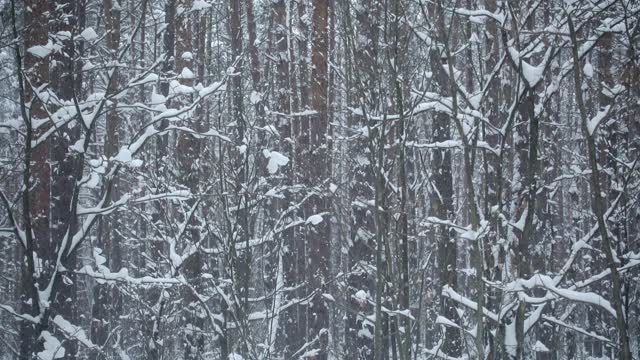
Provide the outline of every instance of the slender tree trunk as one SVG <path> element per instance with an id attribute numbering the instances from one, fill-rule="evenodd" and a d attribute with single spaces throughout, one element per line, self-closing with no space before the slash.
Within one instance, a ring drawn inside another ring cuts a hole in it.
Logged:
<path id="1" fill-rule="evenodd" d="M 115 324 L 121 313 L 122 298 L 114 283 L 95 284 L 93 291 L 93 299 L 91 337 L 93 343 L 110 348 L 106 344 L 111 328 L 110 324 Z M 111 216 L 101 219 L 97 246 L 108 261 L 103 265 L 114 271 L 119 271 L 123 266 L 121 248 L 123 238 L 119 235 L 122 230 L 119 224 L 119 214 L 117 213 Z M 119 54 L 121 31 L 121 6 L 117 0 L 103 0 L 103 6 L 105 25 L 105 29 L 107 33 L 107 47 L 110 53 L 110 60 L 116 62 Z M 108 106 L 106 117 L 106 133 L 104 151 L 109 158 L 116 156 L 124 143 L 125 131 L 125 125 L 117 110 L 118 99 L 114 99 Z M 114 66 L 111 81 L 106 93 L 113 93 L 119 89 L 122 84 L 123 75 L 118 67 Z M 125 191 L 121 188 L 126 184 L 117 178 L 111 180 L 112 186 L 110 193 L 110 202 L 117 201 Z M 96 352 L 91 355 L 95 359 L 101 358 L 100 353 Z"/>
<path id="2" fill-rule="evenodd" d="M 576 32 L 570 13 L 567 17 L 571 37 L 574 73 L 575 91 L 576 100 L 580 115 L 581 123 L 581 129 L 587 143 L 589 162 L 591 169 L 590 181 L 592 198 L 591 199 L 593 208 L 596 216 L 603 249 L 611 275 L 612 283 L 612 296 L 611 301 L 616 313 L 616 327 L 618 331 L 619 343 L 620 347 L 618 357 L 622 360 L 630 360 L 632 359 L 625 315 L 623 310 L 621 284 L 620 274 L 617 266 L 617 262 L 614 256 L 611 240 L 607 228 L 605 215 L 606 209 L 605 201 L 602 195 L 596 151 L 595 138 L 594 140 L 595 132 L 590 132 L 588 125 L 589 120 L 585 104 L 582 93 L 582 71 L 579 53 L 579 46 Z"/>
<path id="3" fill-rule="evenodd" d="M 66 126 L 53 133 L 51 141 L 52 148 L 50 150 L 51 178 L 51 238 L 52 246 L 49 253 L 38 255 L 43 259 L 50 262 L 50 276 L 56 276 L 65 279 L 57 282 L 57 291 L 51 291 L 51 317 L 60 316 L 66 320 L 75 323 L 77 310 L 76 304 L 76 253 L 64 254 L 61 258 L 61 264 L 65 270 L 55 271 L 58 254 L 67 250 L 63 248 L 63 240 L 67 233 L 75 235 L 76 227 L 76 217 L 73 202 L 79 189 L 76 185 L 78 169 L 82 167 L 81 159 L 78 152 L 70 151 L 69 147 L 79 139 L 80 133 L 80 126 Z M 50 68 L 50 77 L 49 81 L 52 91 L 56 94 L 59 104 L 53 104 L 52 109 L 56 110 L 64 106 L 74 98 L 77 85 L 74 78 L 76 72 L 74 68 L 75 62 L 73 58 L 75 51 L 74 41 L 67 34 L 73 35 L 76 31 L 75 0 L 65 0 L 50 4 L 49 12 L 53 17 L 53 31 L 58 32 L 57 41 L 61 47 L 61 51 L 53 53 L 51 59 L 56 64 Z M 75 359 L 77 348 L 77 342 L 72 341 L 65 344 L 65 357 L 70 360 Z"/>
<path id="4" fill-rule="evenodd" d="M 287 6 L 285 0 L 273 1 L 272 13 L 275 39 L 275 51 L 274 58 L 276 59 L 275 80 L 275 93 L 276 125 L 279 135 L 278 151 L 291 159 L 293 155 L 293 149 L 289 139 L 292 135 L 291 116 L 291 101 L 290 84 L 291 78 L 289 60 L 290 62 L 289 41 L 287 19 Z M 281 319 L 280 323 L 283 323 L 284 337 L 279 340 L 286 358 L 290 357 L 297 351 L 300 340 L 305 338 L 305 329 L 300 329 L 294 320 L 295 310 L 290 308 L 280 313 Z M 286 251 L 283 257 L 284 277 L 284 286 L 293 288 L 298 282 L 298 277 L 295 271 L 295 257 L 293 251 L 296 247 L 293 229 L 291 228 L 282 233 L 281 238 Z M 275 213 L 286 210 L 291 194 L 287 192 L 284 199 L 277 201 L 274 207 Z M 293 173 L 289 166 L 284 172 L 285 179 L 281 180 L 283 185 L 290 185 L 290 178 Z M 284 289 L 276 289 L 277 292 Z"/>
<path id="5" fill-rule="evenodd" d="M 309 118 L 309 145 L 305 154 L 308 158 L 309 167 L 305 171 L 305 182 L 315 194 L 306 203 L 306 214 L 323 214 L 323 220 L 308 230 L 309 271 L 309 291 L 315 291 L 310 310 L 309 326 L 311 339 L 317 338 L 319 352 L 316 358 L 320 360 L 326 360 L 328 356 L 329 326 L 329 315 L 323 294 L 328 290 L 330 249 L 330 209 L 326 182 L 331 175 L 330 148 L 328 133 L 329 129 L 328 81 L 329 77 L 329 1 L 323 0 L 315 0 L 312 14 L 314 40 L 311 58 L 312 67 L 310 92 L 311 96 L 311 108 L 317 113 Z"/>
<path id="6" fill-rule="evenodd" d="M 401 311 L 406 311 L 410 313 L 409 244 L 408 205 L 407 161 L 406 156 L 407 125 L 405 117 L 405 92 L 406 84 L 403 82 L 408 80 L 402 75 L 407 74 L 405 60 L 406 60 L 405 47 L 407 43 L 407 29 L 400 23 L 404 21 L 404 3 L 400 0 L 393 0 L 394 7 L 392 11 L 393 17 L 392 25 L 393 41 L 391 58 L 393 62 L 390 71 L 392 78 L 393 94 L 396 110 L 399 115 L 397 127 L 398 179 L 398 185 L 400 189 L 399 199 L 398 236 L 399 242 L 397 251 L 399 259 L 399 306 Z M 405 329 L 403 335 L 398 334 L 400 360 L 411 360 L 412 325 L 409 316 L 403 316 L 397 323 Z"/>
<path id="7" fill-rule="evenodd" d="M 20 309 L 22 313 L 36 316 L 40 313 L 38 289 L 45 285 L 46 277 L 39 277 L 36 271 L 33 254 L 50 251 L 51 234 L 50 229 L 51 181 L 51 170 L 49 166 L 50 148 L 50 141 L 46 141 L 32 148 L 31 143 L 47 131 L 47 127 L 43 126 L 33 130 L 33 124 L 46 119 L 47 115 L 43 104 L 34 94 L 31 87 L 36 89 L 49 81 L 49 62 L 47 58 L 42 58 L 28 51 L 24 51 L 24 68 L 26 78 L 22 85 L 25 103 L 32 105 L 26 110 L 30 112 L 29 118 L 25 118 L 27 133 L 25 140 L 25 167 L 24 176 L 25 188 L 23 196 L 23 212 L 27 245 L 22 258 L 26 260 L 26 264 L 22 263 Z M 24 11 L 25 17 L 24 49 L 28 49 L 34 46 L 41 46 L 47 43 L 48 29 L 48 2 L 44 0 L 33 0 L 25 3 L 32 11 Z M 25 360 L 33 358 L 43 344 L 38 338 L 40 327 L 23 320 L 20 326 L 20 358 Z M 15 3 L 11 4 L 15 16 Z"/>
<path id="8" fill-rule="evenodd" d="M 454 220 L 452 161 L 451 149 L 446 148 L 432 150 L 430 162 L 435 171 L 433 171 L 433 183 L 436 189 L 430 193 L 431 208 L 435 217 L 444 220 Z M 437 256 L 439 283 L 440 288 L 446 287 L 457 290 L 457 241 L 454 231 L 445 225 L 438 225 L 433 233 L 436 238 L 437 248 Z M 447 114 L 438 112 L 434 115 L 432 129 L 432 139 L 434 143 L 447 141 L 451 139 L 450 126 L 451 120 Z M 446 327 L 443 350 L 448 356 L 457 357 L 461 354 L 462 342 L 459 331 L 451 327 Z M 447 81 L 447 76 L 437 60 L 438 55 L 437 51 L 431 51 L 431 66 L 434 70 L 434 78 L 443 96 L 449 96 L 449 87 Z M 459 323 L 459 319 L 455 304 L 451 303 L 441 296 L 440 301 L 440 311 L 442 315 L 455 323 Z"/>
<path id="9" fill-rule="evenodd" d="M 471 230 L 477 234 L 480 229 L 480 216 L 475 194 L 475 186 L 473 180 L 474 164 L 472 160 L 472 146 L 467 138 L 459 118 L 459 109 L 457 88 L 454 77 L 449 75 L 454 74 L 454 59 L 452 55 L 444 20 L 444 9 L 440 1 L 437 1 L 435 10 L 438 17 L 437 29 L 439 42 L 444 46 L 444 57 L 438 57 L 442 67 L 447 67 L 449 89 L 452 100 L 452 117 L 463 145 L 463 173 L 465 192 L 468 204 L 467 214 L 471 224 Z M 485 359 L 485 327 L 484 314 L 485 302 L 484 263 L 483 237 L 478 236 L 472 243 L 472 264 L 475 271 L 475 286 L 477 299 L 475 349 L 478 359 Z"/>
<path id="10" fill-rule="evenodd" d="M 174 62 L 172 60 L 175 54 L 175 49 L 176 23 L 174 19 L 176 15 L 176 0 L 167 0 L 164 7 L 166 28 L 163 35 L 163 50 L 164 60 L 162 65 L 162 69 L 165 76 L 170 76 L 175 70 Z M 148 342 L 148 354 L 149 358 L 159 359 L 163 345 L 164 345 L 160 338 L 161 332 L 162 319 L 163 318 L 167 299 L 163 296 L 164 292 L 160 291 L 158 295 L 154 294 L 151 298 L 159 298 L 159 309 L 154 315 L 151 321 L 151 329 L 150 338 Z M 168 133 L 157 137 L 155 147 L 156 151 L 155 158 L 155 164 L 156 172 L 165 176 L 168 174 L 167 163 L 168 159 L 169 139 Z M 162 256 L 164 245 L 160 242 L 156 242 L 150 249 L 152 258 L 158 258 Z M 163 80 L 160 84 L 160 92 L 165 98 L 169 93 L 169 80 Z M 151 220 L 155 223 L 159 222 L 165 209 L 157 207 L 154 212 Z M 161 129 L 165 129 L 168 125 L 168 120 L 162 120 L 159 127 Z"/>
<path id="11" fill-rule="evenodd" d="M 375 292 L 375 279 L 368 267 L 375 264 L 375 216 L 367 202 L 374 197 L 375 177 L 374 157 L 367 145 L 370 139 L 363 134 L 353 140 L 347 151 L 352 155 L 349 164 L 352 175 L 349 191 L 351 210 L 350 222 L 351 234 L 348 252 L 348 268 L 349 274 L 347 279 L 349 288 L 348 296 L 349 308 L 345 325 L 345 349 L 349 359 L 372 359 L 374 350 L 373 340 L 364 335 L 372 329 L 365 320 L 373 309 L 369 302 Z M 348 68 L 346 89 L 359 88 L 359 84 L 368 89 L 367 98 L 360 100 L 356 92 L 347 91 L 345 96 L 348 105 L 355 108 L 362 107 L 368 108 L 375 103 L 377 69 L 375 65 L 378 41 L 377 22 L 378 7 L 375 1 L 361 1 L 352 9 L 349 2 L 343 2 L 343 11 L 345 43 L 345 52 L 356 56 L 345 56 Z M 368 124 L 365 116 L 350 115 L 347 124 L 354 129 L 366 129 Z M 364 44 L 357 41 L 356 33 L 363 33 L 369 40 Z M 351 11 L 355 11 L 356 21 L 352 22 Z M 369 111 L 375 111 L 372 107 Z"/>

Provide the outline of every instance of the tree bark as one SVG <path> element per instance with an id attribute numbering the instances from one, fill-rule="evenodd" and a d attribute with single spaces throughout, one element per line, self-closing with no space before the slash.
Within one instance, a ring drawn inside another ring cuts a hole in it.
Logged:
<path id="1" fill-rule="evenodd" d="M 595 140 L 595 128 L 593 133 L 589 132 L 588 123 L 589 119 L 582 93 L 582 71 L 579 53 L 579 45 L 575 28 L 570 14 L 566 14 L 571 37 L 574 73 L 575 92 L 576 100 L 580 115 L 581 123 L 581 130 L 586 140 L 590 167 L 591 167 L 590 183 L 591 187 L 591 199 L 592 205 L 597 221 L 603 249 L 609 269 L 611 273 L 612 285 L 612 296 L 611 300 L 616 313 L 616 327 L 618 331 L 619 350 L 618 357 L 622 360 L 630 360 L 632 359 L 625 315 L 623 310 L 621 284 L 620 274 L 617 266 L 618 260 L 614 256 L 611 240 L 608 231 L 605 218 L 606 206 L 601 190 Z"/>
<path id="2" fill-rule="evenodd" d="M 30 116 L 24 119 L 26 125 L 24 182 L 25 186 L 23 197 L 23 212 L 27 245 L 22 258 L 26 259 L 26 264 L 22 263 L 20 309 L 21 313 L 37 316 L 40 312 L 38 289 L 45 285 L 46 277 L 36 274 L 34 254 L 51 252 L 50 246 L 51 236 L 50 227 L 51 185 L 51 170 L 49 164 L 51 142 L 46 141 L 33 148 L 30 143 L 48 130 L 46 125 L 33 130 L 33 124 L 46 119 L 47 115 L 43 104 L 33 91 L 49 81 L 49 61 L 25 50 L 24 55 L 24 68 L 26 79 L 22 85 L 25 103 L 30 103 Z M 25 3 L 32 10 L 24 12 L 25 18 L 24 49 L 47 44 L 48 28 L 48 0 L 32 0 Z M 30 322 L 22 321 L 20 327 L 20 359 L 32 359 L 43 344 L 39 339 L 39 327 Z M 11 4 L 15 15 L 15 4 Z"/>
<path id="3" fill-rule="evenodd" d="M 330 147 L 328 132 L 329 128 L 328 84 L 329 74 L 329 1 L 323 0 L 315 0 L 313 4 L 313 43 L 311 57 L 312 70 L 310 92 L 311 108 L 317 113 L 309 118 L 309 145 L 304 154 L 309 159 L 305 162 L 309 165 L 305 172 L 305 182 L 309 188 L 314 193 L 307 202 L 305 211 L 306 215 L 324 214 L 322 222 L 311 227 L 308 231 L 309 273 L 309 292 L 315 291 L 310 309 L 309 327 L 311 339 L 319 339 L 316 348 L 320 351 L 315 359 L 326 360 L 328 356 L 329 326 L 329 316 L 323 293 L 327 292 L 329 276 L 330 242 L 330 208 L 326 188 L 326 182 L 331 174 Z"/>
<path id="4" fill-rule="evenodd" d="M 93 291 L 93 299 L 91 337 L 92 342 L 108 348 L 106 344 L 111 328 L 110 324 L 114 324 L 121 314 L 122 300 L 120 293 L 114 283 L 95 284 Z M 119 271 L 123 266 L 121 247 L 123 239 L 120 235 L 122 229 L 119 225 L 119 213 L 101 219 L 97 245 L 107 260 L 104 265 L 113 271 Z M 118 0 L 104 0 L 103 5 L 105 24 L 107 35 L 106 41 L 110 61 L 117 62 L 119 53 L 121 33 L 121 5 Z M 115 157 L 124 143 L 125 131 L 125 125 L 117 109 L 119 99 L 115 99 L 107 106 L 106 119 L 106 132 L 104 152 L 108 158 Z M 117 66 L 112 66 L 112 78 L 107 89 L 107 94 L 112 94 L 120 88 L 124 77 L 120 70 Z M 118 177 L 111 180 L 110 203 L 117 201 L 126 190 L 121 188 L 126 185 Z M 102 355 L 97 352 L 92 354 L 92 359 L 100 359 Z"/>

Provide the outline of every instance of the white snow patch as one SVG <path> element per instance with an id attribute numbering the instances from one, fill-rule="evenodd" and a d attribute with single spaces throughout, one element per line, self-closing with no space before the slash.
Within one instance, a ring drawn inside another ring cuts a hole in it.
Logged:
<path id="1" fill-rule="evenodd" d="M 271 125 L 267 125 L 263 127 L 262 126 L 262 130 L 264 130 L 273 135 L 279 137 L 279 135 L 280 135 L 275 126 Z"/>
<path id="2" fill-rule="evenodd" d="M 250 101 L 252 105 L 258 104 L 262 99 L 262 94 L 258 92 L 254 91 L 252 91 L 250 95 Z"/>
<path id="3" fill-rule="evenodd" d="M 194 79 L 195 77 L 194 73 L 187 67 L 184 67 L 182 70 L 180 77 L 181 79 L 185 79 L 189 80 L 190 79 Z"/>
<path id="4" fill-rule="evenodd" d="M 602 109 L 591 119 L 589 121 L 587 125 L 588 129 L 589 135 L 592 136 L 599 125 L 609 113 L 610 107 L 611 109 L 611 105 L 607 105 L 606 107 Z"/>
<path id="5" fill-rule="evenodd" d="M 92 27 L 89 27 L 85 29 L 80 33 L 80 37 L 81 37 L 86 41 L 90 41 L 94 40 L 99 37 L 98 36 Z"/>
<path id="6" fill-rule="evenodd" d="M 335 298 L 330 294 L 329 293 L 325 293 L 321 295 L 323 296 L 323 297 L 328 300 L 332 302 L 335 302 Z"/>
<path id="7" fill-rule="evenodd" d="M 590 62 L 586 62 L 583 68 L 583 71 L 586 77 L 592 78 L 594 74 L 594 70 L 592 65 Z"/>
<path id="8" fill-rule="evenodd" d="M 95 68 L 97 66 L 90 61 L 88 59 L 82 66 L 82 71 L 89 71 Z"/>
<path id="9" fill-rule="evenodd" d="M 197 11 L 206 9 L 212 6 L 208 3 L 206 1 L 200 0 L 195 0 L 193 3 L 191 10 L 192 11 Z"/>
<path id="10" fill-rule="evenodd" d="M 537 352 L 547 352 L 551 351 L 542 343 L 543 342 L 537 341 L 533 348 L 534 351 Z"/>
<path id="11" fill-rule="evenodd" d="M 127 148 L 123 147 L 119 152 L 113 159 L 113 160 L 125 163 L 130 163 L 132 160 L 132 155 L 131 151 Z"/>
<path id="12" fill-rule="evenodd" d="M 29 48 L 27 51 L 28 52 L 34 56 L 41 58 L 45 58 L 52 53 L 52 43 L 50 40 L 47 44 L 47 45 L 41 46 L 43 45 L 37 45 Z"/>
<path id="13" fill-rule="evenodd" d="M 44 341 L 44 350 L 37 354 L 39 359 L 44 360 L 52 360 L 62 358 L 65 356 L 65 349 L 62 345 L 60 341 L 56 338 L 48 331 L 44 331 L 40 334 Z"/>
<path id="14" fill-rule="evenodd" d="M 317 225 L 323 221 L 323 219 L 322 215 L 318 214 L 316 214 L 311 216 L 306 220 L 305 224 L 308 224 Z"/>
<path id="15" fill-rule="evenodd" d="M 58 315 L 52 320 L 65 334 L 65 336 L 73 338 L 77 340 L 87 347 L 90 348 L 97 348 L 90 340 L 85 331 L 81 328 L 71 323 L 59 315 Z"/>
<path id="16" fill-rule="evenodd" d="M 352 297 L 360 303 L 367 303 L 369 297 L 367 293 L 364 290 L 360 289 L 362 290 L 358 290 Z"/>
<path id="17" fill-rule="evenodd" d="M 160 111 L 166 111 L 167 109 L 165 103 L 166 103 L 166 99 L 163 95 L 158 93 L 154 85 L 151 96 L 151 105 L 153 109 L 156 109 Z"/>
<path id="18" fill-rule="evenodd" d="M 287 157 L 280 153 L 275 151 L 270 151 L 264 148 L 263 153 L 265 158 L 269 159 L 268 163 L 267 168 L 270 174 L 274 174 L 278 171 L 279 167 L 287 165 L 289 161 L 288 157 Z"/>
<path id="19" fill-rule="evenodd" d="M 459 328 L 459 326 L 455 323 L 447 318 L 442 316 L 438 316 L 436 320 L 436 324 L 440 324 L 446 326 L 457 328 Z"/>
<path id="20" fill-rule="evenodd" d="M 87 187 L 92 189 L 96 188 L 99 184 L 100 177 L 99 176 L 96 172 L 91 172 L 89 181 L 88 181 L 86 185 Z"/>
<path id="21" fill-rule="evenodd" d="M 525 78 L 529 84 L 529 86 L 533 86 L 539 82 L 543 75 L 543 65 L 537 66 L 533 66 L 529 64 L 523 60 L 522 63 L 523 70 L 523 74 Z"/>

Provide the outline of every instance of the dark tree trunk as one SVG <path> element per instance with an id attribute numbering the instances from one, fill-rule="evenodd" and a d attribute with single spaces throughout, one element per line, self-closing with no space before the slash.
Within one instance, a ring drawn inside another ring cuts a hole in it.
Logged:
<path id="1" fill-rule="evenodd" d="M 326 360 L 328 355 L 329 327 L 329 316 L 323 293 L 327 293 L 329 276 L 330 242 L 330 208 L 326 183 L 331 173 L 330 158 L 331 154 L 328 134 L 329 128 L 328 84 L 329 76 L 329 1 L 321 0 L 315 0 L 312 14 L 314 40 L 312 48 L 311 61 L 312 68 L 310 89 L 311 109 L 317 112 L 309 118 L 309 142 L 308 149 L 303 153 L 307 157 L 304 182 L 309 188 L 313 188 L 314 194 L 305 205 L 305 216 L 323 214 L 323 220 L 308 229 L 308 236 L 307 240 L 309 256 L 309 292 L 315 291 L 309 311 L 309 324 L 310 338 L 319 340 L 315 347 L 321 351 L 315 359 Z"/>
<path id="2" fill-rule="evenodd" d="M 47 58 L 41 58 L 27 51 L 24 54 L 24 68 L 27 80 L 23 83 L 24 91 L 24 100 L 31 103 L 31 116 L 27 121 L 27 132 L 25 156 L 25 188 L 23 196 L 23 209 L 27 246 L 22 257 L 27 262 L 22 264 L 20 309 L 22 313 L 36 316 L 40 313 L 38 291 L 38 285 L 42 288 L 46 283 L 46 276 L 37 276 L 35 267 L 33 253 L 37 254 L 53 252 L 51 248 L 50 214 L 51 198 L 51 170 L 48 164 L 50 155 L 50 141 L 43 142 L 31 149 L 31 142 L 36 139 L 47 131 L 47 127 L 43 126 L 37 129 L 32 129 L 31 125 L 39 120 L 44 120 L 47 116 L 44 106 L 33 93 L 31 87 L 37 88 L 49 81 L 49 62 Z M 25 11 L 25 49 L 47 43 L 48 27 L 48 0 L 33 0 L 25 3 L 32 11 Z M 23 320 L 20 327 L 20 357 L 25 360 L 33 358 L 41 345 L 39 338 L 40 327 Z"/>
<path id="3" fill-rule="evenodd" d="M 435 189 L 430 192 L 431 208 L 435 217 L 440 219 L 453 221 L 455 214 L 453 198 L 452 155 L 450 148 L 442 148 L 431 151 L 431 166 L 435 169 L 432 176 Z M 439 288 L 448 287 L 457 290 L 457 239 L 454 230 L 445 225 L 437 225 L 433 233 L 436 239 L 437 247 L 437 256 L 439 283 Z M 435 85 L 442 96 L 451 96 L 448 76 L 440 62 L 440 52 L 434 49 L 430 54 L 430 64 L 434 74 Z M 447 113 L 438 112 L 433 115 L 432 138 L 433 142 L 443 142 L 451 139 L 450 125 L 453 121 Z M 443 350 L 448 356 L 457 357 L 461 355 L 463 343 L 458 329 L 448 326 L 445 329 L 444 345 Z M 455 305 L 440 295 L 440 311 L 443 316 L 455 323 L 461 323 Z M 435 6 L 432 10 L 440 27 L 444 27 L 444 13 L 440 6 Z"/>
<path id="4" fill-rule="evenodd" d="M 93 300 L 91 336 L 92 342 L 101 346 L 105 346 L 111 328 L 110 324 L 115 324 L 122 311 L 122 297 L 115 285 L 111 283 L 98 284 L 93 289 Z M 107 260 L 105 264 L 111 271 L 119 271 L 123 265 L 121 247 L 123 239 L 120 235 L 122 230 L 119 224 L 119 214 L 117 213 L 101 219 L 97 245 L 102 251 Z M 113 157 L 117 155 L 125 139 L 125 125 L 117 110 L 118 100 L 114 99 L 107 108 L 106 119 L 106 133 L 104 151 L 107 157 Z M 105 26 L 107 33 L 107 48 L 110 52 L 109 56 L 111 61 L 116 61 L 119 53 L 121 30 L 121 17 L 120 4 L 113 0 L 104 0 L 103 6 Z M 113 67 L 112 77 L 106 92 L 112 94 L 122 86 L 123 75 L 118 67 Z M 117 201 L 125 191 L 125 183 L 118 178 L 111 179 L 112 187 L 110 193 L 110 202 Z M 92 354 L 94 359 L 100 359 L 101 355 L 97 352 Z"/>

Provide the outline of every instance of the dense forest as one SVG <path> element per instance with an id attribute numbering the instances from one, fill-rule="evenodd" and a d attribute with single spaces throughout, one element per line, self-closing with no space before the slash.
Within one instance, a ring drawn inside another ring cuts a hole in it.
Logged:
<path id="1" fill-rule="evenodd" d="M 640 1 L 629 0 L 0 0 L 0 360 L 90 359 L 95 360 L 166 359 L 255 360 L 304 359 L 326 360 L 523 359 L 640 359 Z"/>

